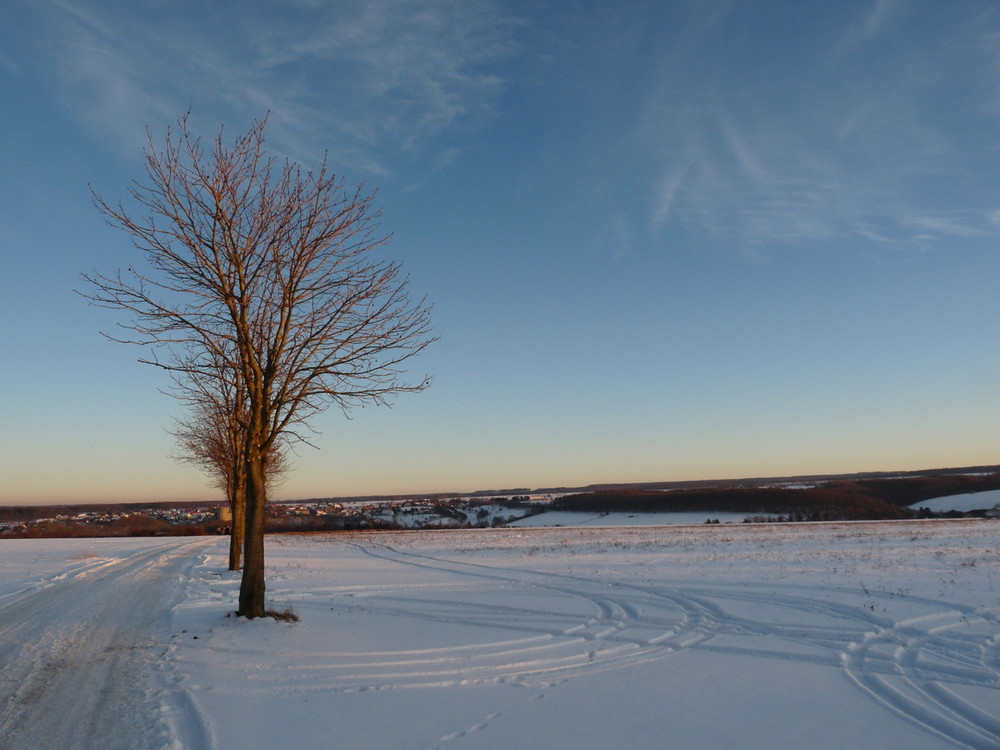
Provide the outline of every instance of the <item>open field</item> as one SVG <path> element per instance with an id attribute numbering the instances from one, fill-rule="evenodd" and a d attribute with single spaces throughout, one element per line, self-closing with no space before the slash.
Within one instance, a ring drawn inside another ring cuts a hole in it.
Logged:
<path id="1" fill-rule="evenodd" d="M 226 616 L 235 606 L 239 575 L 225 571 L 225 539 L 3 540 L 0 544 L 0 683 L 4 692 L 0 734 L 11 747 L 112 748 L 474 748 L 782 748 L 905 747 L 910 748 L 1000 748 L 1000 521 L 948 521 L 597 528 L 538 528 L 275 536 L 268 539 L 270 597 L 276 608 L 294 608 L 301 622 L 248 621 Z"/>

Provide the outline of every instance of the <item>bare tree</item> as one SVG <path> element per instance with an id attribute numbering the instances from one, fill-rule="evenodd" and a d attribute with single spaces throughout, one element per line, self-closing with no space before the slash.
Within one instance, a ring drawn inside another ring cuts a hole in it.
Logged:
<path id="1" fill-rule="evenodd" d="M 204 375 L 204 368 L 192 367 L 175 371 L 183 373 L 183 378 L 175 374 L 172 394 L 187 403 L 190 416 L 177 422 L 172 432 L 179 448 L 178 459 L 196 466 L 213 478 L 215 485 L 224 491 L 231 511 L 229 570 L 240 570 L 245 536 L 246 482 L 245 437 L 242 426 L 245 422 L 245 397 L 240 385 L 234 357 L 223 358 L 217 356 L 207 379 Z"/>
<path id="2" fill-rule="evenodd" d="M 178 446 L 177 460 L 197 467 L 210 477 L 213 485 L 224 492 L 230 511 L 230 533 L 229 570 L 240 570 L 245 534 L 246 462 L 244 454 L 246 441 L 237 415 L 242 412 L 240 393 L 228 383 L 216 391 L 186 389 L 182 397 L 189 402 L 189 414 L 185 419 L 178 420 L 171 431 Z M 269 452 L 265 460 L 265 473 L 269 493 L 290 469 L 286 447 L 280 444 Z"/>
<path id="3" fill-rule="evenodd" d="M 107 221 L 129 233 L 145 264 L 112 274 L 84 274 L 91 302 L 125 311 L 130 319 L 112 339 L 151 347 L 151 354 L 139 360 L 169 370 L 175 378 L 198 385 L 232 383 L 244 401 L 235 415 L 244 444 L 246 507 L 244 560 L 238 614 L 253 618 L 265 615 L 264 532 L 268 455 L 282 441 L 301 439 L 311 417 L 334 403 L 346 411 L 356 405 L 388 403 L 397 393 L 424 390 L 430 381 L 404 382 L 403 365 L 431 342 L 428 304 L 411 300 L 400 265 L 373 253 L 389 239 L 377 233 L 379 212 L 363 186 L 349 193 L 323 162 L 314 173 L 265 154 L 263 119 L 227 146 L 222 130 L 207 153 L 183 116 L 176 131 L 169 129 L 161 150 L 149 139 L 145 152 L 146 180 L 134 182 L 128 193 L 140 211 L 138 216 L 94 193 L 95 204 Z"/>

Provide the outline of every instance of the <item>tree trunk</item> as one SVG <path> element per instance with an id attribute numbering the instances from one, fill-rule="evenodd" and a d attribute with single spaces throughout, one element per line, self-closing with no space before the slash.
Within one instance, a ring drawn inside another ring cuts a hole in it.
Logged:
<path id="1" fill-rule="evenodd" d="M 260 455 L 248 462 L 245 517 L 244 562 L 237 614 L 251 619 L 265 616 L 264 542 L 265 510 L 266 502 L 266 486 L 264 462 Z"/>
<path id="2" fill-rule="evenodd" d="M 229 563 L 229 570 L 237 570 L 241 569 L 242 556 L 245 534 L 246 502 L 246 488 L 245 475 L 241 475 L 230 492 L 231 524 Z"/>

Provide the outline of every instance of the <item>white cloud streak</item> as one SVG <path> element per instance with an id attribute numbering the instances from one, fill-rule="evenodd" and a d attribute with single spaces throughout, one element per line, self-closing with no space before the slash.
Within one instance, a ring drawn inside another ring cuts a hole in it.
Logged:
<path id="1" fill-rule="evenodd" d="M 511 53 L 513 24 L 496 13 L 490 0 L 435 2 L 428 0 L 372 0 L 368 2 L 241 4 L 239 13 L 182 1 L 165 6 L 147 2 L 102 4 L 85 0 L 48 0 L 55 53 L 51 82 L 81 120 L 131 147 L 142 138 L 143 126 L 169 124 L 183 111 L 193 108 L 195 122 L 247 121 L 271 110 L 271 138 L 296 157 L 327 145 L 335 159 L 377 174 L 384 173 L 388 155 L 415 151 L 439 135 L 476 117 L 487 117 L 503 82 L 491 68 Z"/>
<path id="2" fill-rule="evenodd" d="M 847 46 L 872 40 L 878 36 L 892 21 L 902 15 L 908 10 L 909 0 L 875 0 L 864 15 L 845 35 L 843 44 Z"/>
<path id="3" fill-rule="evenodd" d="M 956 62 L 959 46 L 946 37 L 937 48 L 893 50 L 873 60 L 868 77 L 835 76 L 825 81 L 807 81 L 778 99 L 772 92 L 784 83 L 762 79 L 756 88 L 733 89 L 720 79 L 714 87 L 696 86 L 667 74 L 651 94 L 645 111 L 627 146 L 637 174 L 649 187 L 648 220 L 655 236 L 676 227 L 695 237 L 733 242 L 749 249 L 769 244 L 802 243 L 861 236 L 872 242 L 900 244 L 997 235 L 994 196 L 975 192 L 976 160 L 994 155 L 979 153 L 953 129 L 957 113 L 927 106 L 943 94 L 954 94 L 957 82 L 944 72 L 976 67 L 976 61 Z M 854 34 L 857 39 L 875 37 L 906 10 L 903 3 L 877 2 Z M 979 118 L 992 101 L 990 84 L 970 79 L 960 81 L 969 118 Z M 835 37 L 825 52 L 819 48 L 817 70 L 838 66 L 857 68 L 856 59 L 844 59 Z M 979 47 L 986 50 L 985 38 L 997 34 L 981 29 Z M 963 42 L 975 49 L 975 36 Z"/>
<path id="4" fill-rule="evenodd" d="M 700 112 L 693 136 L 678 140 L 685 145 L 666 154 L 658 175 L 651 180 L 650 225 L 659 233 L 671 222 L 708 237 L 733 239 L 751 245 L 827 240 L 852 234 L 901 242 L 930 235 L 958 237 L 982 236 L 996 231 L 986 211 L 956 211 L 928 203 L 911 189 L 911 182 L 934 178 L 936 168 L 942 178 L 948 171 L 948 159 L 929 148 L 921 153 L 918 137 L 902 141 L 894 149 L 880 140 L 872 143 L 869 130 L 845 142 L 807 138 L 800 132 L 783 130 L 777 122 L 759 123 L 744 130 L 717 105 Z"/>

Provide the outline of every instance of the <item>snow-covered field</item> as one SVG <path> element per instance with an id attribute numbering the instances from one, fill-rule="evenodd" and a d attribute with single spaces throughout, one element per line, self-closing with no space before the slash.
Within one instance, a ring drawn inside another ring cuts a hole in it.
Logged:
<path id="1" fill-rule="evenodd" d="M 935 512 L 945 512 L 950 510 L 967 511 L 992 508 L 1000 503 L 1000 490 L 989 490 L 980 492 L 946 496 L 916 503 L 909 507 L 913 509 L 925 508 Z"/>
<path id="2" fill-rule="evenodd" d="M 511 522 L 509 526 L 518 528 L 535 527 L 573 526 L 610 527 L 633 526 L 688 525 L 704 524 L 709 521 L 717 521 L 721 524 L 741 523 L 753 514 L 717 511 L 699 512 L 602 513 L 571 511 L 548 511 L 530 516 Z M 759 516 L 767 516 L 773 514 L 755 514 Z"/>
<path id="3" fill-rule="evenodd" d="M 19 748 L 363 749 L 652 748 L 690 749 L 999 748 L 1000 738 L 1000 521 L 948 521 L 595 528 L 580 527 L 269 536 L 269 594 L 275 608 L 292 607 L 302 619 L 297 623 L 232 618 L 239 576 L 225 570 L 226 539 L 0 541 L 0 747 Z"/>

